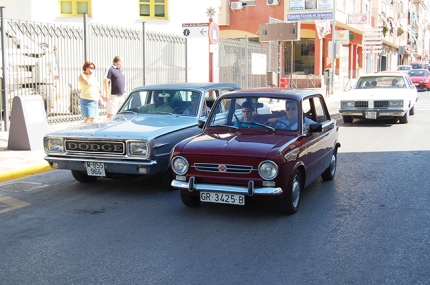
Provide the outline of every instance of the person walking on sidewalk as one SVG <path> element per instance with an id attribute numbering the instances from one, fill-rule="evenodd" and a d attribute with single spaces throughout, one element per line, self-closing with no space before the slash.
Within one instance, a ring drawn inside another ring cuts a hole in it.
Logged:
<path id="1" fill-rule="evenodd" d="M 104 83 L 104 88 L 107 99 L 106 110 L 108 119 L 112 118 L 119 108 L 125 101 L 125 77 L 122 70 L 122 58 L 119 56 L 115 56 L 111 67 L 107 69 L 105 76 Z"/>
<path id="2" fill-rule="evenodd" d="M 79 101 L 80 101 L 81 111 L 84 118 L 84 123 L 89 123 L 93 121 L 98 115 L 98 107 L 99 101 L 102 97 L 98 82 L 96 76 L 92 73 L 94 73 L 95 67 L 94 63 L 88 61 L 83 64 L 83 73 L 79 74 L 78 81 L 81 89 Z"/>

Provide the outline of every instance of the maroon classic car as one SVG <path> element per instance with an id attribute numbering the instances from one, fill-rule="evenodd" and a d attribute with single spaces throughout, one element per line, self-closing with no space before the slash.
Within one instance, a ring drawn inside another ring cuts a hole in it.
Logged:
<path id="1" fill-rule="evenodd" d="M 325 180 L 333 180 L 336 171 L 338 143 L 338 126 L 336 120 L 330 118 L 323 96 L 314 91 L 294 90 L 270 88 L 237 91 L 223 95 L 216 100 L 207 121 L 198 123 L 203 129 L 202 133 L 182 141 L 174 147 L 171 157 L 171 165 L 175 175 L 171 185 L 179 189 L 181 200 L 186 206 L 195 207 L 204 202 L 244 205 L 250 199 L 269 200 L 278 203 L 281 213 L 292 214 L 297 211 L 302 189 L 320 176 Z"/>

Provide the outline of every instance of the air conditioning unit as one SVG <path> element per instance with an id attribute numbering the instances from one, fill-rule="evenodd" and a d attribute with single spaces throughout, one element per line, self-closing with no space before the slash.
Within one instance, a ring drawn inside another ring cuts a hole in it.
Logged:
<path id="1" fill-rule="evenodd" d="M 230 5 L 231 9 L 234 10 L 242 10 L 243 8 L 242 2 L 240 1 L 238 2 L 231 2 Z"/>
<path id="2" fill-rule="evenodd" d="M 267 5 L 270 6 L 275 6 L 279 4 L 280 0 L 266 0 Z"/>

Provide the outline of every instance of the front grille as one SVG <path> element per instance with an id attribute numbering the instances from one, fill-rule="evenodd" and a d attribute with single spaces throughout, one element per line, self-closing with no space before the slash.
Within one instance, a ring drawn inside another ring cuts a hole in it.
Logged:
<path id="1" fill-rule="evenodd" d="M 355 101 L 355 107 L 358 108 L 368 108 L 368 101 Z"/>
<path id="2" fill-rule="evenodd" d="M 65 140 L 65 147 L 66 151 L 73 153 L 73 152 L 78 153 L 106 154 L 125 155 L 125 146 L 124 142 L 101 141 L 83 140 Z"/>
<path id="3" fill-rule="evenodd" d="M 374 101 L 374 107 L 377 108 L 388 108 L 388 101 Z"/>
<path id="4" fill-rule="evenodd" d="M 251 173 L 252 169 L 253 169 L 252 166 L 239 165 L 223 164 L 217 164 L 199 163 L 195 163 L 194 166 L 197 171 L 210 172 L 228 173 L 241 174 L 247 174 Z"/>

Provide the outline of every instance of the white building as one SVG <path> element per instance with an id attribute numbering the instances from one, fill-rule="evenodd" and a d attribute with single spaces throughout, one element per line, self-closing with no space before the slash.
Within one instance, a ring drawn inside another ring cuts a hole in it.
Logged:
<path id="1" fill-rule="evenodd" d="M 83 25 L 83 13 L 88 12 L 87 22 L 91 24 L 97 24 L 141 29 L 144 21 L 146 30 L 174 34 L 183 34 L 182 23 L 208 23 L 207 10 L 212 7 L 218 12 L 219 0 L 164 0 L 152 1 L 130 0 L 33 0 L 0 0 L 0 6 L 4 7 L 4 15 L 6 19 L 10 19 L 64 25 Z M 218 60 L 217 45 L 210 45 L 207 37 L 189 37 L 188 44 L 188 81 L 209 81 L 209 69 L 210 51 L 213 55 L 213 81 L 217 81 Z M 213 17 L 215 23 L 218 17 Z"/>

